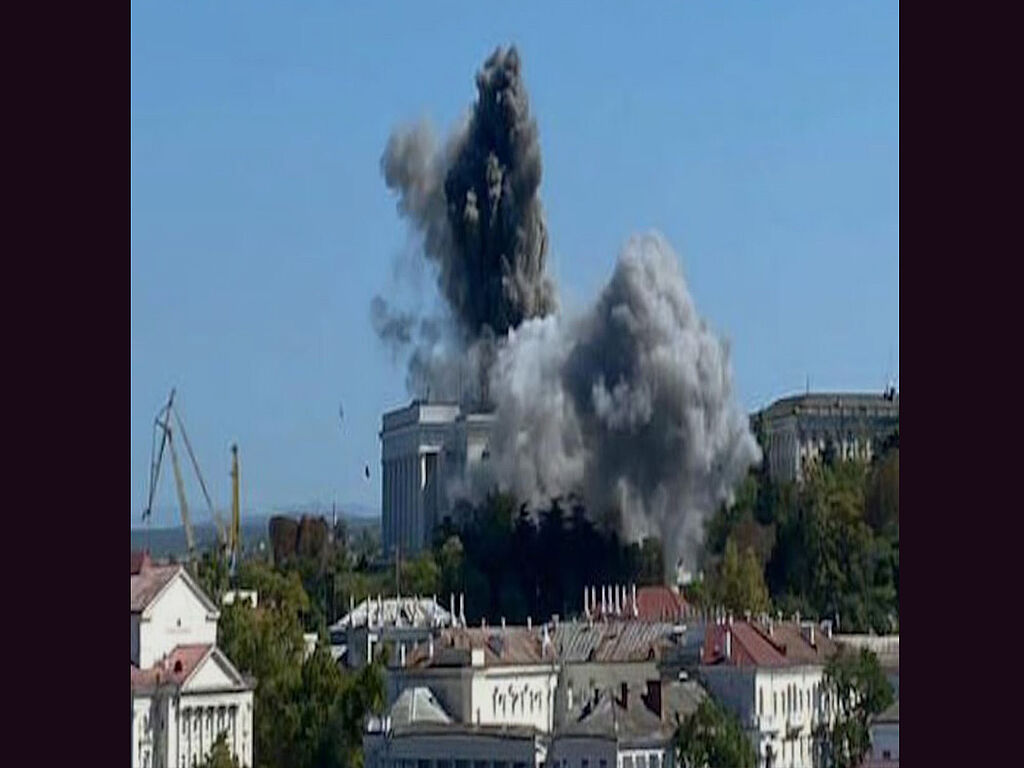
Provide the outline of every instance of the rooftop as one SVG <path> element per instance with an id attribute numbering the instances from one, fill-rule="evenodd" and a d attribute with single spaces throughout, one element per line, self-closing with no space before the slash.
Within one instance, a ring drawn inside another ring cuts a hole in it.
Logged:
<path id="1" fill-rule="evenodd" d="M 621 620 L 597 621 L 591 623 L 573 622 L 559 624 L 553 634 L 555 647 L 560 658 L 566 662 L 634 662 L 654 660 L 660 657 L 663 647 L 667 644 L 675 629 L 675 624 L 636 620 Z"/>
<path id="2" fill-rule="evenodd" d="M 131 663 L 131 687 L 133 691 L 152 689 L 165 684 L 181 685 L 192 673 L 206 656 L 215 647 L 211 644 L 177 645 L 163 660 L 146 669 L 142 669 Z"/>
<path id="3" fill-rule="evenodd" d="M 813 665 L 822 665 L 838 650 L 838 646 L 823 630 L 809 622 L 768 622 L 739 621 L 709 624 L 706 628 L 700 663 L 707 665 L 725 664 L 740 667 L 779 667 Z M 726 636 L 728 632 L 730 651 L 726 658 Z"/>
<path id="4" fill-rule="evenodd" d="M 570 663 L 596 662 L 613 663 L 654 661 L 660 658 L 665 647 L 671 643 L 677 625 L 664 622 L 646 622 L 634 619 L 588 622 L 561 622 L 557 626 L 457 627 L 443 629 L 434 643 L 432 656 L 429 643 L 421 643 L 408 654 L 406 661 L 407 668 L 471 666 L 473 649 L 482 652 L 483 666 L 546 664 L 559 660 Z"/>
<path id="5" fill-rule="evenodd" d="M 330 627 L 333 632 L 352 626 L 383 626 L 425 627 L 440 626 L 450 626 L 452 622 L 452 613 L 444 608 L 433 598 L 406 597 L 366 598 Z"/>
<path id="6" fill-rule="evenodd" d="M 899 392 L 895 393 L 891 399 L 885 393 L 877 392 L 820 392 L 793 395 L 781 398 L 760 411 L 769 416 L 783 416 L 809 409 L 838 408 L 845 410 L 864 407 L 875 408 L 898 415 L 899 407 Z"/>
<path id="7" fill-rule="evenodd" d="M 663 722 L 659 716 L 650 710 L 641 698 L 640 692 L 628 691 L 626 705 L 612 691 L 601 691 L 596 698 L 587 700 L 581 709 L 569 721 L 559 728 L 559 735 L 568 736 L 606 737 L 633 744 L 660 743 L 671 737 L 675 724 Z"/>
<path id="8" fill-rule="evenodd" d="M 134 555 L 132 561 L 133 570 L 131 576 L 131 613 L 142 612 L 149 604 L 163 589 L 183 568 L 180 564 L 174 565 L 153 565 L 148 562 L 148 557 L 144 562 L 141 558 L 137 564 Z"/>

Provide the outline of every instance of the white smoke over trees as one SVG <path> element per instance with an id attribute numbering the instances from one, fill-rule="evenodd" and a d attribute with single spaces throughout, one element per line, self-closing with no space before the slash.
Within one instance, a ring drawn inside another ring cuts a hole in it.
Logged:
<path id="1" fill-rule="evenodd" d="M 614 274 L 594 305 L 574 320 L 556 316 L 526 321 L 499 343 L 497 361 L 491 372 L 491 394 L 496 406 L 497 423 L 490 442 L 490 460 L 470 478 L 467 487 L 475 496 L 495 485 L 536 506 L 554 497 L 580 493 L 593 514 L 613 513 L 620 520 L 623 534 L 633 540 L 655 534 L 663 540 L 668 565 L 685 556 L 691 565 L 703 532 L 703 522 L 721 502 L 730 500 L 732 490 L 761 455 L 745 414 L 734 399 L 728 349 L 698 314 L 679 268 L 678 258 L 659 233 L 632 238 L 620 256 Z"/>
<path id="2" fill-rule="evenodd" d="M 497 414 L 487 460 L 451 490 L 476 500 L 497 486 L 535 507 L 557 496 L 580 495 L 593 517 L 611 516 L 632 541 L 653 534 L 663 541 L 667 568 L 684 558 L 692 566 L 705 520 L 761 455 L 744 413 L 734 399 L 728 347 L 697 313 L 673 250 L 660 234 L 635 237 L 624 248 L 611 279 L 592 306 L 573 319 L 557 313 L 556 287 L 546 272 L 547 231 L 539 196 L 541 164 L 537 126 L 530 113 L 517 52 L 498 48 L 477 76 L 478 99 L 464 124 L 441 146 L 423 125 L 393 133 L 381 160 L 386 186 L 398 193 L 398 211 L 423 238 L 423 254 L 436 269 L 438 290 L 449 315 L 425 320 L 393 309 L 376 296 L 370 314 L 376 333 L 397 352 L 408 351 L 407 385 L 411 394 L 451 397 L 471 390 Z"/>

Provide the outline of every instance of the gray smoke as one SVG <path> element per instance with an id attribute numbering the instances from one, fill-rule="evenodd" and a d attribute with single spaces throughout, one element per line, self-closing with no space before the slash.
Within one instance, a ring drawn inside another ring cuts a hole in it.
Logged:
<path id="1" fill-rule="evenodd" d="M 574 319 L 556 314 L 555 287 L 545 272 L 547 233 L 538 193 L 541 176 L 540 151 L 515 49 L 495 51 L 477 75 L 478 99 L 465 123 L 441 146 L 424 124 L 393 133 L 381 162 L 387 186 L 398 193 L 398 209 L 422 237 L 424 254 L 437 270 L 437 286 L 446 307 L 444 317 L 424 319 L 392 309 L 378 296 L 370 311 L 376 333 L 396 352 L 408 352 L 407 387 L 411 393 L 491 403 L 497 416 L 489 447 L 490 458 L 451 488 L 449 493 L 477 499 L 497 485 L 537 508 L 557 496 L 579 494 L 593 517 L 612 516 L 630 540 L 657 534 L 664 544 L 668 568 L 682 558 L 692 567 L 706 518 L 761 456 L 745 415 L 734 400 L 728 348 L 698 315 L 672 249 L 659 234 L 638 237 L 627 243 L 611 279 L 593 306 Z"/>
<path id="2" fill-rule="evenodd" d="M 525 319 L 549 314 L 556 306 L 554 284 L 546 273 L 547 232 L 538 192 L 541 179 L 541 158 L 537 127 L 531 115 L 516 48 L 495 50 L 476 77 L 478 98 L 467 121 L 440 148 L 429 126 L 421 124 L 392 133 L 380 164 L 388 188 L 398 193 L 398 208 L 422 236 L 425 255 L 436 265 L 438 288 L 457 327 L 463 350 L 492 334 L 502 337 Z M 411 358 L 419 360 L 421 373 L 428 371 L 422 360 L 433 356 L 433 351 L 418 346 Z M 478 356 L 486 362 L 487 353 Z"/>
<path id="3" fill-rule="evenodd" d="M 532 504 L 542 504 L 553 497 L 581 493 L 593 515 L 615 514 L 630 540 L 656 534 L 664 541 L 668 566 L 682 558 L 692 565 L 705 520 L 720 502 L 730 500 L 733 487 L 761 456 L 745 415 L 734 400 L 728 348 L 698 315 L 670 245 L 659 234 L 633 238 L 622 252 L 613 276 L 592 308 L 574 321 L 555 316 L 525 322 L 501 342 L 491 381 L 491 393 L 497 405 L 497 424 L 490 443 L 490 459 L 471 476 L 468 491 L 475 496 L 496 484 Z"/>

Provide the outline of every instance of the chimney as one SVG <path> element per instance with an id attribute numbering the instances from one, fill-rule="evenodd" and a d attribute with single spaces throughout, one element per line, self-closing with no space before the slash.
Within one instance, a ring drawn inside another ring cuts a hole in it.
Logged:
<path id="1" fill-rule="evenodd" d="M 528 630 L 532 630 L 532 617 L 528 615 L 527 620 L 527 628 Z"/>
<path id="2" fill-rule="evenodd" d="M 601 613 L 603 617 L 607 612 L 607 602 L 606 587 L 602 585 L 601 590 Z"/>
<path id="3" fill-rule="evenodd" d="M 464 593 L 460 593 L 460 602 L 459 621 L 461 626 L 465 627 L 466 623 L 465 606 Z"/>
<path id="4" fill-rule="evenodd" d="M 404 643 L 399 645 L 399 649 L 400 667 L 406 667 L 406 647 Z"/>
<path id="5" fill-rule="evenodd" d="M 731 661 L 731 652 L 732 648 L 731 629 L 726 628 L 724 635 L 724 655 L 727 661 Z"/>
<path id="6" fill-rule="evenodd" d="M 622 681 L 620 685 L 620 702 L 623 709 L 628 709 L 628 684 L 626 681 Z"/>
<path id="7" fill-rule="evenodd" d="M 815 638 L 814 625 L 813 623 L 809 623 L 801 628 L 801 633 L 808 644 L 813 647 L 816 647 Z"/>
<path id="8" fill-rule="evenodd" d="M 637 591 L 635 582 L 632 586 L 632 612 L 634 617 L 638 617 Z"/>
<path id="9" fill-rule="evenodd" d="M 454 593 L 450 593 L 450 613 L 453 624 L 455 620 L 455 598 Z"/>
<path id="10" fill-rule="evenodd" d="M 506 620 L 504 616 L 502 616 L 501 619 L 501 628 L 504 630 L 506 627 Z"/>
<path id="11" fill-rule="evenodd" d="M 647 680 L 647 689 L 645 702 L 647 706 L 659 719 L 663 719 L 661 689 L 661 680 Z"/>
<path id="12" fill-rule="evenodd" d="M 432 633 L 428 639 L 428 651 L 429 659 L 432 661 L 434 657 L 434 639 Z"/>

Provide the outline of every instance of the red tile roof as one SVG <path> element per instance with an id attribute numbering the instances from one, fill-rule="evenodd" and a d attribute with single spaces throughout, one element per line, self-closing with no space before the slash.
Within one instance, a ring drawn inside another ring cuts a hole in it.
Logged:
<path id="1" fill-rule="evenodd" d="M 131 574 L 131 613 L 142 612 L 146 607 L 167 584 L 182 570 L 182 565 L 162 565 L 161 566 L 149 565 L 141 568 L 139 572 Z"/>
<path id="2" fill-rule="evenodd" d="M 537 629 L 531 630 L 524 627 L 495 627 L 477 628 L 457 627 L 443 630 L 439 638 L 435 640 L 434 659 L 430 658 L 428 645 L 424 643 L 410 653 L 407 659 L 407 667 L 422 667 L 444 665 L 456 659 L 458 650 L 465 654 L 464 663 L 470 663 L 472 649 L 482 649 L 484 653 L 484 664 L 488 666 L 522 664 L 538 664 L 553 657 L 553 644 L 546 655 L 542 655 L 542 643 Z"/>
<path id="3" fill-rule="evenodd" d="M 766 625 L 757 622 L 735 621 L 727 624 L 710 624 L 706 627 L 701 659 L 702 664 L 728 664 L 741 667 L 777 667 L 807 665 L 823 665 L 838 647 L 820 628 L 814 627 L 814 646 L 804 634 L 805 630 L 794 622 L 773 622 Z M 725 632 L 731 632 L 729 659 L 725 657 Z"/>
<path id="4" fill-rule="evenodd" d="M 664 621 L 669 622 L 683 619 L 687 608 L 685 601 L 680 595 L 667 586 L 646 586 L 638 589 L 636 601 L 637 605 L 637 618 L 643 621 Z"/>
<path id="5" fill-rule="evenodd" d="M 192 644 L 176 646 L 164 659 L 145 669 L 140 669 L 131 663 L 131 686 L 133 691 L 151 689 L 163 684 L 180 685 L 189 677 L 199 664 L 214 648 L 213 644 Z"/>

